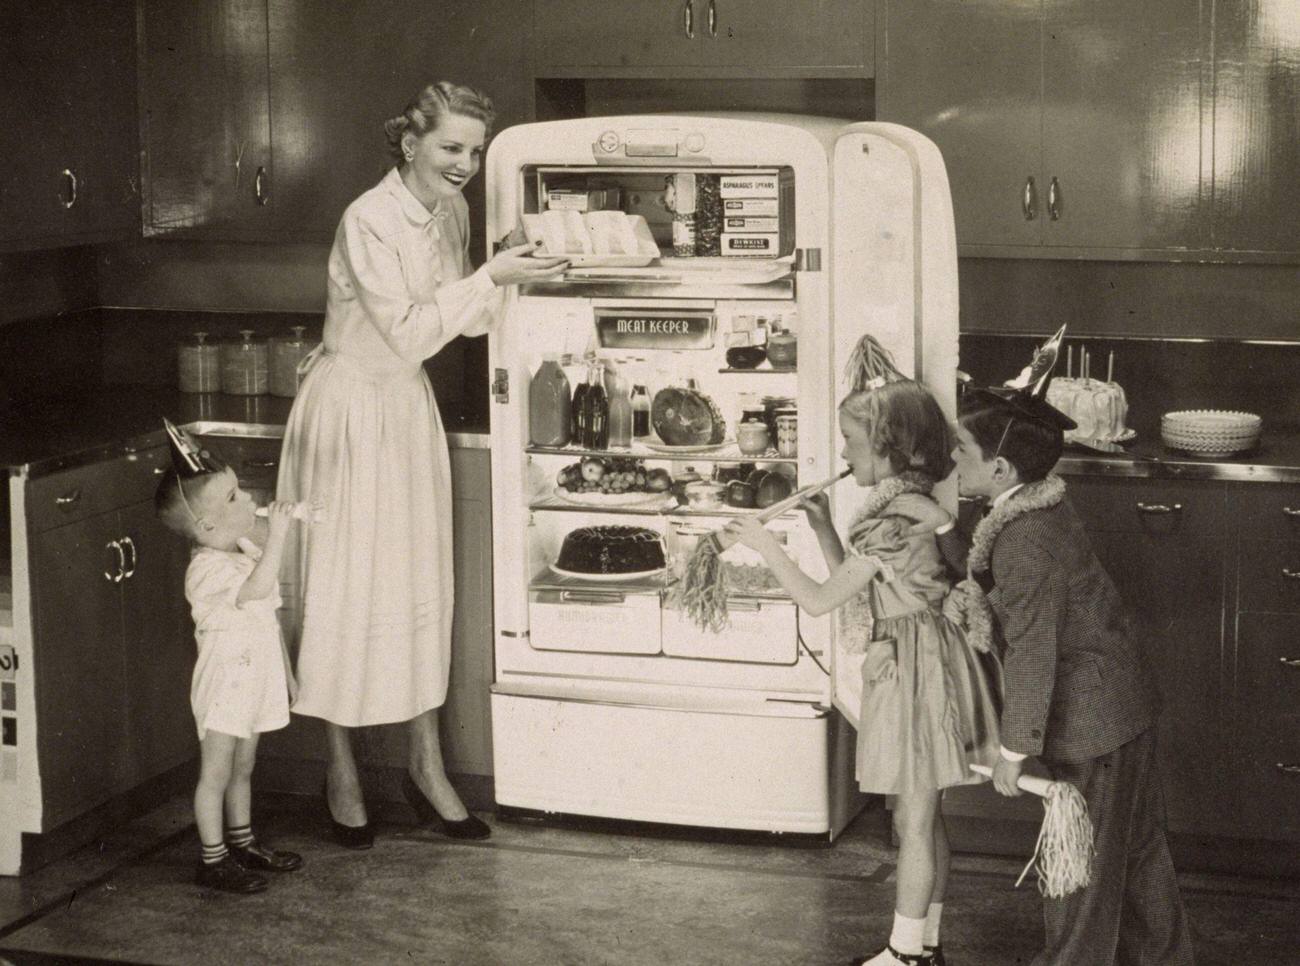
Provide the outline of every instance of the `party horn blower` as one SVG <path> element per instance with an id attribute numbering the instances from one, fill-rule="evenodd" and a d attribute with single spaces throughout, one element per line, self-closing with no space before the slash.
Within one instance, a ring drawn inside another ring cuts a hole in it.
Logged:
<path id="1" fill-rule="evenodd" d="M 755 516 L 759 523 L 766 524 L 788 510 L 798 505 L 801 501 L 826 489 L 851 474 L 853 469 L 847 468 L 835 476 L 799 489 L 789 496 L 771 505 Z M 716 554 L 724 551 L 720 537 L 725 527 L 701 538 L 697 546 L 706 545 Z"/>
<path id="2" fill-rule="evenodd" d="M 325 512 L 323 503 L 314 500 L 295 503 L 292 515 L 294 519 L 305 523 L 316 524 L 322 523 L 325 517 Z M 255 515 L 262 518 L 269 517 L 269 508 L 264 506 L 255 509 Z"/>
<path id="3" fill-rule="evenodd" d="M 1019 886 L 1031 867 L 1036 866 L 1040 893 L 1050 898 L 1061 899 L 1089 885 L 1094 847 L 1093 829 L 1084 797 L 1074 785 L 1023 774 L 1016 781 L 1021 790 L 1044 798 L 1045 815 L 1033 854 L 1015 884 Z M 972 763 L 971 770 L 986 777 L 992 777 L 992 768 Z"/>

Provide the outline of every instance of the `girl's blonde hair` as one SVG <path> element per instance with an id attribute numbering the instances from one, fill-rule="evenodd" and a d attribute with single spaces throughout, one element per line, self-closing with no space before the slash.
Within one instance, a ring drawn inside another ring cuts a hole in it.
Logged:
<path id="1" fill-rule="evenodd" d="M 951 433 L 948 422 L 937 402 L 924 385 L 901 374 L 894 365 L 891 356 L 873 336 L 866 334 L 859 341 L 846 367 L 845 377 L 852 389 L 839 404 L 840 417 L 854 420 L 867 429 L 872 447 L 879 454 L 887 457 L 894 472 L 919 471 L 938 481 L 947 477 L 953 469 Z"/>
<path id="2" fill-rule="evenodd" d="M 454 114 L 479 120 L 484 124 L 486 135 L 490 136 L 495 114 L 493 103 L 487 95 L 474 88 L 445 81 L 440 81 L 422 88 L 401 113 L 385 122 L 384 129 L 389 152 L 398 161 L 404 160 L 402 137 L 408 131 L 418 138 L 436 129 L 447 115 Z"/>

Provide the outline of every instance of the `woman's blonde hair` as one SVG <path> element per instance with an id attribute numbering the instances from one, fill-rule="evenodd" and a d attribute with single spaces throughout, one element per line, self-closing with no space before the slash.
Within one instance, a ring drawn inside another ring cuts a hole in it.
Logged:
<path id="1" fill-rule="evenodd" d="M 436 129 L 446 116 L 453 114 L 480 120 L 484 125 L 486 134 L 490 136 L 495 117 L 493 103 L 487 95 L 474 88 L 445 81 L 440 81 L 422 88 L 406 107 L 402 113 L 384 122 L 384 129 L 389 152 L 398 161 L 404 160 L 402 138 L 408 131 L 418 138 Z"/>
<path id="2" fill-rule="evenodd" d="M 840 418 L 851 418 L 867 429 L 873 450 L 888 458 L 894 473 L 919 470 L 937 481 L 948 477 L 954 465 L 951 458 L 952 440 L 948 422 L 937 402 L 924 385 L 901 374 L 894 365 L 888 352 L 869 333 L 860 339 L 848 364 L 845 375 L 852 388 L 839 405 Z"/>

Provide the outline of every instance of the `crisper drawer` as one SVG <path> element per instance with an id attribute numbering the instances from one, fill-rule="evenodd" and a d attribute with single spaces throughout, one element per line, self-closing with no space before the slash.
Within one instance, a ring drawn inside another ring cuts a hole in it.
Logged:
<path id="1" fill-rule="evenodd" d="M 669 656 L 722 661 L 790 665 L 798 661 L 798 625 L 797 608 L 791 601 L 783 600 L 732 597 L 728 601 L 729 624 L 719 633 L 701 628 L 680 610 L 666 606 L 664 612 L 663 653 Z"/>
<path id="2" fill-rule="evenodd" d="M 1238 606 L 1239 611 L 1295 614 L 1300 613 L 1300 541 L 1262 540 L 1241 541 L 1239 555 L 1240 584 Z"/>
<path id="3" fill-rule="evenodd" d="M 75 467 L 32 480 L 27 487 L 27 515 L 32 532 L 40 532 L 131 504 L 152 500 L 160 477 L 171 463 L 167 447 L 153 447 L 103 461 Z"/>
<path id="4" fill-rule="evenodd" d="M 1225 485 L 1217 482 L 1175 481 L 1149 478 L 1111 479 L 1072 476 L 1067 479 L 1069 499 L 1087 529 L 1094 531 L 1166 533 L 1176 533 L 1199 537 L 1220 536 L 1225 529 L 1226 495 Z"/>
<path id="5" fill-rule="evenodd" d="M 1287 484 L 1244 483 L 1231 487 L 1229 492 L 1230 504 L 1237 529 L 1242 537 L 1269 539 L 1292 539 L 1300 542 L 1300 484 Z"/>
<path id="6" fill-rule="evenodd" d="M 661 653 L 660 593 L 601 587 L 575 588 L 536 588 L 529 592 L 530 645 L 535 649 L 577 652 L 648 655 Z"/>

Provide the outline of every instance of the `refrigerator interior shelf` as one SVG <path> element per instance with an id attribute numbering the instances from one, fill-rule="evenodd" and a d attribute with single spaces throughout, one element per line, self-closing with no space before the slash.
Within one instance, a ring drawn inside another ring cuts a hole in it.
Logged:
<path id="1" fill-rule="evenodd" d="M 652 575 L 646 576 L 625 575 L 622 580 L 612 575 L 602 575 L 600 579 L 593 580 L 561 575 L 549 567 L 537 573 L 529 583 L 529 591 L 553 591 L 578 595 L 589 593 L 598 597 L 622 593 L 632 595 L 658 595 L 669 582 L 671 572 L 662 568 Z"/>
<path id="2" fill-rule="evenodd" d="M 639 516 L 653 515 L 671 518 L 718 517 L 739 517 L 755 515 L 762 512 L 762 508 L 746 508 L 723 505 L 709 509 L 695 509 L 677 504 L 646 507 L 642 505 L 623 506 L 615 505 L 604 506 L 572 503 L 556 497 L 542 497 L 529 502 L 529 511 L 547 511 L 625 515 L 632 514 Z M 790 510 L 780 518 L 795 518 L 799 511 Z"/>
<path id="3" fill-rule="evenodd" d="M 568 457 L 597 456 L 616 458 L 640 458 L 648 460 L 687 462 L 753 462 L 798 464 L 798 457 L 781 457 L 774 449 L 759 455 L 742 454 L 734 444 L 700 452 L 667 452 L 656 450 L 635 442 L 629 449 L 599 450 L 571 446 L 555 447 L 528 445 L 525 451 L 530 454 L 561 455 Z"/>

